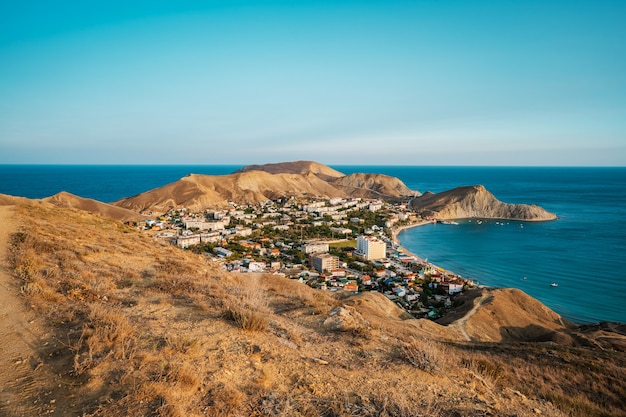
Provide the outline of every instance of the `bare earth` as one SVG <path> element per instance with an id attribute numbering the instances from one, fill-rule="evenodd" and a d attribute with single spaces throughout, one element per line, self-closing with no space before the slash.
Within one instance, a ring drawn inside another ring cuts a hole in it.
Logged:
<path id="1" fill-rule="evenodd" d="M 26 311 L 19 297 L 19 290 L 16 285 L 17 281 L 13 280 L 7 272 L 6 258 L 2 256 L 0 262 L 0 298 L 2 302 L 0 306 L 0 355 L 3 359 L 0 363 L 0 414 L 5 415 L 34 415 L 36 408 L 32 405 L 37 394 L 30 388 L 38 385 L 44 374 L 41 369 L 37 369 L 39 362 L 36 347 L 39 342 L 32 329 L 36 324 Z M 2 254 L 6 253 L 8 240 L 11 232 L 15 231 L 15 226 L 12 220 L 12 206 L 0 206 L 0 250 Z"/>

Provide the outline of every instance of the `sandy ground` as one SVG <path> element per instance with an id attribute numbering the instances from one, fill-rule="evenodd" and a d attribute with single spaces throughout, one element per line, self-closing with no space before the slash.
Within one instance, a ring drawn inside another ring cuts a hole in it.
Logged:
<path id="1" fill-rule="evenodd" d="M 40 338 L 44 333 L 31 313 L 24 305 L 19 293 L 18 282 L 10 276 L 6 259 L 7 244 L 11 233 L 17 228 L 13 220 L 13 208 L 9 206 L 0 206 L 0 416 L 21 416 L 54 415 L 57 401 L 51 397 L 52 389 L 42 392 L 41 387 L 51 387 L 55 379 L 51 372 L 44 364 L 38 351 L 47 343 Z"/>

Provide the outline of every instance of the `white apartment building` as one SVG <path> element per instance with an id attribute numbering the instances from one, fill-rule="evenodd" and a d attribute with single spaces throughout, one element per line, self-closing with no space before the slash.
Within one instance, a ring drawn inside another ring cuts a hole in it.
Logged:
<path id="1" fill-rule="evenodd" d="M 367 260 L 375 260 L 384 259 L 386 256 L 386 243 L 378 238 L 371 236 L 357 236 L 357 253 L 363 256 Z"/>
<path id="2" fill-rule="evenodd" d="M 329 244 L 326 242 L 311 242 L 304 245 L 303 246 L 303 250 L 307 255 L 309 254 L 320 253 L 325 253 L 329 251 Z"/>

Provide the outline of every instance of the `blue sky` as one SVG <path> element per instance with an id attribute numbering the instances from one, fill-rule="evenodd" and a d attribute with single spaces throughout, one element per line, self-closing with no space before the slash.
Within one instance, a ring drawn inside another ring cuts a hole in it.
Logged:
<path id="1" fill-rule="evenodd" d="M 470 1 L 152 1 L 148 2 L 62 1 L 1 2 L 0 7 L 0 163 L 175 164 L 249 164 L 309 159 L 328 164 L 474 165 L 626 165 L 626 1 Z"/>

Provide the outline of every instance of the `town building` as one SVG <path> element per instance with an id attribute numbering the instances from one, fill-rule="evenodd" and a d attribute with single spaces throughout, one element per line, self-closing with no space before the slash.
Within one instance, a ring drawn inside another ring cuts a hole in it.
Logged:
<path id="1" fill-rule="evenodd" d="M 386 258 L 386 243 L 382 240 L 376 237 L 370 236 L 357 236 L 357 254 L 363 256 L 365 260 L 378 260 Z"/>
<path id="2" fill-rule="evenodd" d="M 327 253 L 322 254 L 312 255 L 309 257 L 311 267 L 320 272 L 329 271 L 338 269 L 339 259 L 337 256 L 334 256 Z"/>
<path id="3" fill-rule="evenodd" d="M 329 244 L 325 242 L 310 242 L 312 243 L 307 243 L 303 245 L 303 250 L 307 255 L 315 253 L 324 253 L 329 251 Z"/>

